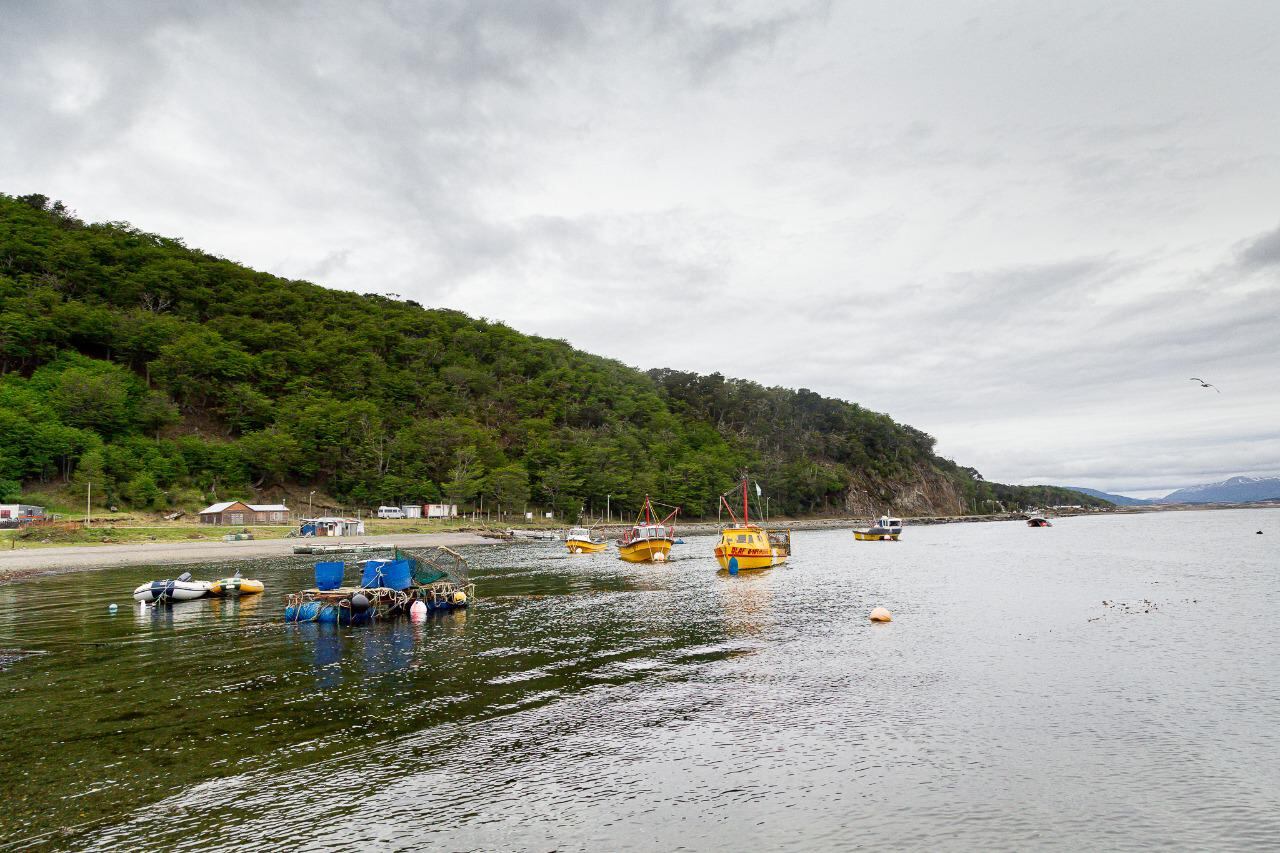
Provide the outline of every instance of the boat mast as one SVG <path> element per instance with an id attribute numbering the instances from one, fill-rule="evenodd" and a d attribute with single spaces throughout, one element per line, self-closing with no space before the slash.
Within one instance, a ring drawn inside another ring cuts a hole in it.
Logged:
<path id="1" fill-rule="evenodd" d="M 743 507 L 743 522 L 744 526 L 749 524 L 749 509 L 747 489 L 747 484 L 748 478 L 744 472 L 742 483 Z"/>

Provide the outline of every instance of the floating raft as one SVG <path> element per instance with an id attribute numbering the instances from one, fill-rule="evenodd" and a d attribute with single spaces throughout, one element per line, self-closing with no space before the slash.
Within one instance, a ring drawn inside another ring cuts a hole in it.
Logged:
<path id="1" fill-rule="evenodd" d="M 562 537 L 558 531 L 540 530 L 507 529 L 504 534 L 505 537 L 511 539 L 523 539 L 553 541 L 559 541 Z"/>
<path id="2" fill-rule="evenodd" d="M 295 545 L 292 553 L 299 554 L 357 553 L 384 551 L 388 550 L 392 546 L 364 543 L 328 543 L 324 544 L 317 544 Z"/>
<path id="3" fill-rule="evenodd" d="M 360 587 L 342 585 L 345 564 L 340 562 L 321 562 L 316 564 L 316 587 L 286 596 L 285 621 L 295 623 L 317 622 L 351 626 L 410 615 L 416 610 L 426 613 L 466 608 L 474 597 L 474 584 L 469 581 L 469 568 L 464 558 L 449 548 L 438 547 L 420 551 L 404 551 L 394 548 L 392 559 L 364 560 Z"/>

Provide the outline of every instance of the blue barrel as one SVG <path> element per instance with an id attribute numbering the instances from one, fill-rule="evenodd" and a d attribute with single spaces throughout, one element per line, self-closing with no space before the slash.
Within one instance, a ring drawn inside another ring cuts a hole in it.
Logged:
<path id="1" fill-rule="evenodd" d="M 365 560 L 361 583 L 361 588 L 377 588 L 385 586 L 384 580 L 387 565 L 393 561 L 385 559 L 371 559 L 366 561 Z"/>
<path id="2" fill-rule="evenodd" d="M 317 562 L 315 566 L 315 578 L 317 589 L 322 590 L 331 590 L 339 588 L 343 583 L 345 563 L 339 562 Z"/>
<path id="3" fill-rule="evenodd" d="M 406 559 L 388 561 L 383 570 L 385 586 L 395 590 L 404 590 L 412 586 L 412 574 L 410 561 Z"/>
<path id="4" fill-rule="evenodd" d="M 355 612 L 347 608 L 341 608 L 338 612 L 338 624 L 345 626 L 357 626 L 367 624 L 371 621 L 373 611 Z"/>

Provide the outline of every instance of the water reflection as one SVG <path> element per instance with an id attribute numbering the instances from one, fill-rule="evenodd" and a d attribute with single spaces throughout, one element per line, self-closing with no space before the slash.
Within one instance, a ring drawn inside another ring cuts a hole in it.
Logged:
<path id="1" fill-rule="evenodd" d="M 216 617 L 234 620 L 252 615 L 262 606 L 262 595 L 247 595 L 245 596 L 231 596 L 224 598 L 215 598 L 207 600 L 211 613 Z"/>
<path id="2" fill-rule="evenodd" d="M 315 623 L 290 623 L 283 627 L 284 634 L 291 643 L 301 646 L 309 658 L 317 689 L 326 690 L 336 687 L 342 683 L 342 673 L 343 643 L 348 630 L 336 625 Z"/>
<path id="3" fill-rule="evenodd" d="M 766 572 L 744 572 L 734 576 L 727 573 L 717 573 L 716 578 L 716 588 L 730 633 L 735 636 L 761 636 L 767 634 L 774 626 L 774 587 L 781 583 L 785 584 L 784 569 L 776 569 Z"/>

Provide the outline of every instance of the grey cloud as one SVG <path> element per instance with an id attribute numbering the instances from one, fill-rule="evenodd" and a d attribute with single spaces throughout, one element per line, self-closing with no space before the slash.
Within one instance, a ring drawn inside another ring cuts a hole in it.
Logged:
<path id="1" fill-rule="evenodd" d="M 1280 226 L 1273 230 L 1246 241 L 1238 256 L 1238 263 L 1241 268 L 1252 271 L 1269 268 L 1280 265 Z"/>
<path id="2" fill-rule="evenodd" d="M 0 76 L 0 191 L 55 194 L 90 218 L 123 218 L 248 264 L 342 288 L 389 293 L 485 315 L 638 365 L 710 370 L 846 397 L 938 435 L 942 450 L 998 479 L 1052 478 L 1108 488 L 1112 481 L 1175 487 L 1217 470 L 1262 471 L 1277 457 L 1273 439 L 1243 424 L 1280 422 L 1275 332 L 1280 230 L 1275 228 L 1280 118 L 1256 106 L 1280 93 L 1271 28 L 1280 8 L 1268 3 L 1121 10 L 1097 0 L 1059 10 L 969 2 L 918 7 L 867 3 L 461 2 L 347 4 L 333 1 L 296 4 L 8 3 L 0 38 L 7 73 Z M 745 348 L 721 306 L 755 304 L 768 331 Z M 616 319 L 636 299 L 667 306 L 662 323 L 642 329 Z M 1227 389 L 1219 400 L 1197 397 L 1186 378 L 1206 371 Z M 1211 22 L 1215 40 L 1193 35 Z"/>

